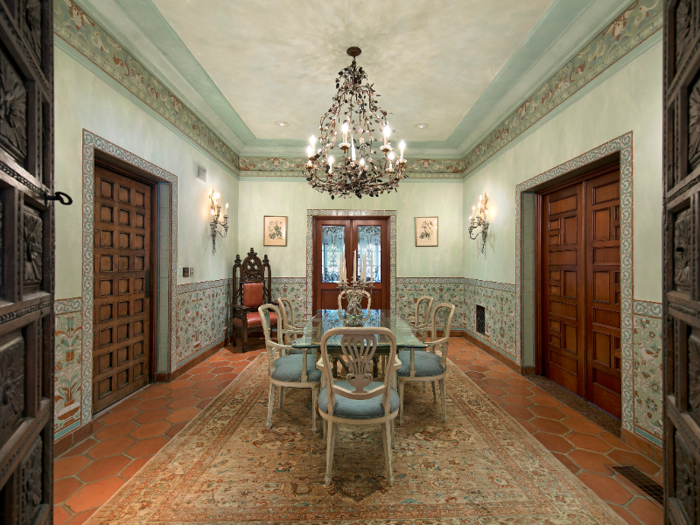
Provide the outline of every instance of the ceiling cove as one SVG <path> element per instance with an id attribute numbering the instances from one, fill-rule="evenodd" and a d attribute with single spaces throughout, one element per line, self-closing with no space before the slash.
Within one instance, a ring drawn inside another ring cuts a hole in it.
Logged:
<path id="1" fill-rule="evenodd" d="M 301 3 L 277 2 L 234 2 L 223 0 L 80 0 L 90 15 L 165 83 L 239 154 L 249 156 L 298 156 L 333 97 L 335 75 L 349 61 L 344 49 L 350 45 L 362 46 L 363 54 L 358 60 L 382 96 L 382 105 L 391 112 L 390 121 L 398 136 L 407 140 L 409 157 L 454 158 L 463 156 L 563 62 L 629 2 L 606 0 L 534 0 L 514 9 L 511 0 L 477 0 L 466 2 L 387 1 L 378 8 L 376 3 L 364 0 L 351 4 L 318 0 Z M 428 129 L 415 128 L 417 122 L 429 122 Z M 287 127 L 274 126 L 280 120 L 290 123 Z M 357 13 L 373 13 L 363 18 Z"/>

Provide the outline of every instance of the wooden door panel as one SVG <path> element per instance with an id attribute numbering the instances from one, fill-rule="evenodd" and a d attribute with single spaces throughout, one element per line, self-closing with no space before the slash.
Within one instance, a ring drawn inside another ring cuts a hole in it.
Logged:
<path id="1" fill-rule="evenodd" d="M 93 408 L 96 413 L 148 383 L 150 336 L 150 309 L 147 278 L 151 263 L 150 243 L 151 187 L 99 166 L 95 169 L 96 177 L 95 246 L 94 250 L 95 292 L 94 315 L 95 321 L 93 383 Z"/>
<path id="2" fill-rule="evenodd" d="M 542 248 L 542 274 L 544 369 L 545 375 L 566 388 L 583 396 L 584 380 L 583 365 L 585 347 L 580 329 L 583 325 L 582 260 L 583 249 L 582 197 L 582 187 L 574 186 L 545 195 L 543 199 L 542 236 L 546 243 Z"/>
<path id="3" fill-rule="evenodd" d="M 619 169 L 611 167 L 601 174 L 584 182 L 586 190 L 586 218 L 588 222 L 586 245 L 587 272 L 586 327 L 588 348 L 587 353 L 587 399 L 616 417 L 621 418 L 621 356 L 620 291 L 619 184 Z"/>
<path id="4" fill-rule="evenodd" d="M 53 521 L 52 514 L 54 383 L 54 214 L 52 202 L 46 203 L 44 194 L 53 195 L 53 59 L 52 2 L 48 0 L 0 2 L 0 95 L 2 99 L 2 125 L 0 129 L 0 388 L 2 395 L 0 406 L 0 524 L 46 524 Z"/>

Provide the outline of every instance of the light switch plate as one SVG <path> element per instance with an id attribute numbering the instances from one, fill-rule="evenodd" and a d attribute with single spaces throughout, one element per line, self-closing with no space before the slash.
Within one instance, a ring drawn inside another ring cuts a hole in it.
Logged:
<path id="1" fill-rule="evenodd" d="M 194 267 L 190 267 L 189 269 L 189 273 L 190 277 L 194 277 L 194 269 L 195 271 Z"/>

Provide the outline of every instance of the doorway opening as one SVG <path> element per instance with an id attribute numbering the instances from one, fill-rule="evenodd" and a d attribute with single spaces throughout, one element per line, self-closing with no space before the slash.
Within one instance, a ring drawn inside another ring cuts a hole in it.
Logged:
<path id="1" fill-rule="evenodd" d="M 620 169 L 617 161 L 543 190 L 535 194 L 537 222 L 536 232 L 537 350 L 536 371 L 618 418 L 622 414 L 621 391 L 622 354 L 621 345 L 620 192 Z"/>
<path id="2" fill-rule="evenodd" d="M 336 309 L 338 305 L 338 283 L 342 256 L 345 252 L 345 272 L 350 280 L 354 275 L 359 276 L 362 258 L 366 259 L 367 272 L 366 277 L 372 276 L 375 285 L 370 289 L 372 309 L 390 309 L 391 268 L 390 261 L 390 217 L 384 216 L 360 217 L 320 217 L 313 217 L 313 271 L 312 278 L 313 312 L 322 309 Z"/>

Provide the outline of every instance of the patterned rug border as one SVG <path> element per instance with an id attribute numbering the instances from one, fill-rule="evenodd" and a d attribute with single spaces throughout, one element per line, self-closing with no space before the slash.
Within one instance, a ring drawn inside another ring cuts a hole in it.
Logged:
<path id="1" fill-rule="evenodd" d="M 182 442 L 188 441 L 194 428 L 201 429 L 204 421 L 214 418 L 223 405 L 231 400 L 235 390 L 239 390 L 260 372 L 259 367 L 265 369 L 267 356 L 263 353 L 257 356 L 210 404 L 191 421 L 168 443 L 145 464 L 102 506 L 86 521 L 86 525 L 95 525 L 104 523 L 102 515 L 111 506 L 113 501 L 120 500 L 125 506 L 151 483 L 151 479 L 139 480 L 147 468 L 152 470 L 168 463 L 170 454 L 179 450 Z M 548 460 L 548 473 L 570 492 L 577 492 L 593 518 L 602 523 L 625 525 L 625 521 L 608 505 L 572 473 L 546 448 L 484 392 L 448 357 L 448 370 L 461 381 L 468 383 L 476 401 L 482 405 L 487 405 L 501 421 L 506 422 L 507 429 L 516 439 L 524 436 L 529 446 L 539 451 Z M 442 504 L 440 509 L 446 512 L 444 518 L 403 518 L 391 519 L 366 516 L 351 518 L 326 519 L 319 517 L 313 523 L 336 524 L 381 523 L 385 525 L 414 523 L 429 524 L 468 523 L 474 518 L 478 524 L 483 516 L 466 516 L 463 507 L 460 517 L 453 517 L 458 508 L 448 504 Z M 247 397 L 236 413 L 237 417 L 232 419 L 225 427 L 238 426 L 266 389 L 267 383 L 264 379 Z M 471 402 L 465 402 L 448 381 L 447 393 L 453 403 L 471 419 L 475 427 L 484 427 L 483 421 L 472 411 Z M 494 450 L 504 448 L 501 442 L 490 443 Z M 302 523 L 298 520 L 280 520 L 273 523 Z M 198 523 L 223 523 L 211 515 L 212 520 Z M 501 452 L 502 457 L 513 460 L 508 452 Z M 163 501 L 151 502 L 151 507 L 159 507 Z M 258 521 L 248 521 L 248 525 L 255 525 Z M 494 518 L 498 517 L 498 512 L 490 514 Z M 512 516 L 512 505 L 507 515 Z M 426 510 L 433 505 L 423 505 Z M 602 509 L 607 510 L 607 517 Z M 153 516 L 159 524 L 158 517 Z"/>

